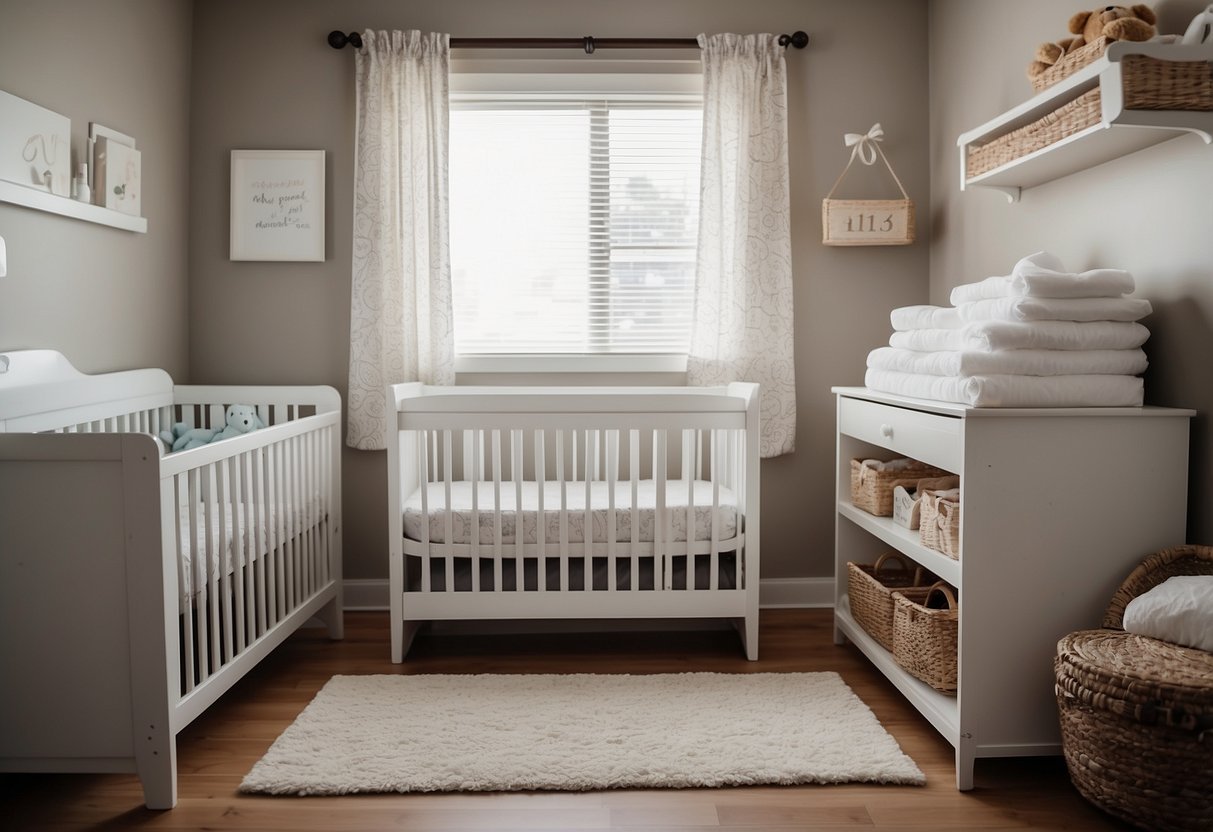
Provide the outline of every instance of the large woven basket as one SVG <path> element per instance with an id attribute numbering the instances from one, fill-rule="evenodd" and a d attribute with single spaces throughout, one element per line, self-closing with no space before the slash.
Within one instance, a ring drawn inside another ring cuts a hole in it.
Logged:
<path id="1" fill-rule="evenodd" d="M 862 460 L 852 458 L 850 490 L 852 503 L 857 507 L 874 515 L 891 517 L 893 513 L 893 489 L 897 486 L 914 486 L 922 479 L 944 476 L 947 472 L 913 459 L 909 467 L 896 470 L 880 470 L 864 466 Z"/>
<path id="2" fill-rule="evenodd" d="M 946 583 L 938 582 L 924 589 L 908 588 L 894 592 L 893 657 L 907 672 L 939 691 L 946 693 L 956 693 L 958 677 L 958 603 L 954 592 Z M 945 608 L 934 608 L 929 605 L 936 592 L 947 602 Z"/>
<path id="3" fill-rule="evenodd" d="M 897 553 L 890 552 L 882 555 L 871 565 L 848 562 L 848 594 L 851 613 L 856 622 L 884 648 L 891 651 L 893 642 L 894 590 L 920 587 L 935 581 L 935 577 L 918 566 L 912 571 L 905 559 Z M 895 562 L 899 568 L 893 569 L 885 568 L 891 562 Z"/>
<path id="4" fill-rule="evenodd" d="M 1070 633 L 1059 642 L 1055 661 L 1056 687 L 1064 754 L 1073 784 L 1088 800 L 1113 815 L 1148 830 L 1213 830 L 1213 653 L 1124 632 L 1120 627 L 1125 606 L 1133 598 L 1174 575 L 1213 574 L 1213 547 L 1185 546 L 1162 551 L 1148 558 L 1126 580 L 1109 605 L 1103 629 Z"/>
<path id="5" fill-rule="evenodd" d="M 1122 59 L 1122 84 L 1125 107 L 1131 109 L 1160 109 L 1205 110 L 1213 109 L 1213 74 L 1207 61 L 1168 61 L 1142 55 L 1124 55 Z M 1103 56 L 1110 41 L 1102 37 L 1064 56 L 1055 64 L 1031 80 L 1037 93 L 1049 87 Z"/>

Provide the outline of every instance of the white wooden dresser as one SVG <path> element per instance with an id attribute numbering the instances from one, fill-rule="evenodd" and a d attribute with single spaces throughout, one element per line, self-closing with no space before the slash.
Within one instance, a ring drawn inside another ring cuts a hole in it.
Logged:
<path id="1" fill-rule="evenodd" d="M 852 641 L 956 749 L 957 788 L 972 789 L 975 758 L 1060 754 L 1060 741 L 1051 663 L 1058 639 L 1068 632 L 1099 626 L 1108 601 L 1126 574 L 1150 553 L 1185 542 L 1189 422 L 1193 410 L 1149 407 L 1115 408 L 994 409 L 912 399 L 857 388 L 832 388 L 837 397 L 837 506 L 835 526 L 835 642 Z M 847 561 L 870 564 L 890 549 L 902 553 L 959 589 L 958 695 L 942 695 L 906 673 L 851 617 L 847 595 Z M 961 476 L 960 558 L 956 561 L 919 544 L 918 534 L 856 508 L 850 502 L 850 459 L 889 459 L 910 456 Z"/>

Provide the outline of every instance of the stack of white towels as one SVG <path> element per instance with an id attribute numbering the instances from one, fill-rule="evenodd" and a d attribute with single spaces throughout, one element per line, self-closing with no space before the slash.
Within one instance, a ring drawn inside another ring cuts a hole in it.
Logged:
<path id="1" fill-rule="evenodd" d="M 1040 251 L 1019 261 L 1010 275 L 993 277 L 952 289 L 951 307 L 913 306 L 892 310 L 893 333 L 888 346 L 869 353 L 865 383 L 869 389 L 907 396 L 984 407 L 1140 406 L 1143 402 L 1143 382 L 1139 376 L 1148 366 L 1142 347 L 1150 332 L 1138 321 L 1152 311 L 1148 300 L 1124 297 L 1135 289 L 1131 274 L 1114 268 L 1068 274 L 1057 256 Z"/>

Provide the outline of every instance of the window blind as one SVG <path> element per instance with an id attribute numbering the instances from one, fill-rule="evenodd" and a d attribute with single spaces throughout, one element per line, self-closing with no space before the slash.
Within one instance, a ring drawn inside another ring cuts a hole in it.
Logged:
<path id="1" fill-rule="evenodd" d="M 450 138 L 450 236 L 457 354 L 685 353 L 688 344 L 697 235 L 702 104 L 684 97 L 570 95 L 548 96 L 497 95 L 481 98 L 470 96 L 452 102 Z"/>

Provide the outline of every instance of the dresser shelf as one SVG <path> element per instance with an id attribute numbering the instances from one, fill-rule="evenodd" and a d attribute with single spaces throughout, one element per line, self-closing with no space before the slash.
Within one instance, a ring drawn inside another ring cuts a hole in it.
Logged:
<path id="1" fill-rule="evenodd" d="M 0 202 L 4 202 L 138 233 L 147 233 L 147 218 L 137 217 L 100 206 L 82 202 L 58 195 L 13 183 L 0 180 Z"/>
<path id="2" fill-rule="evenodd" d="M 1148 407 L 1028 409 L 975 408 L 899 397 L 858 388 L 833 388 L 838 398 L 835 546 L 835 642 L 852 642 L 956 750 L 956 782 L 960 791 L 972 788 L 976 758 L 1059 754 L 1061 749 L 1052 670 L 1057 641 L 1068 632 L 1100 626 L 1107 603 L 1123 579 L 1146 555 L 1185 541 L 1189 410 Z M 940 694 L 908 673 L 854 619 L 849 608 L 847 562 L 871 564 L 891 549 L 942 578 L 959 591 L 958 694 Z M 858 509 L 850 500 L 851 459 L 913 457 L 960 476 L 960 558 L 954 560 L 921 545 L 917 533 Z"/>
<path id="3" fill-rule="evenodd" d="M 1025 102 L 958 138 L 961 191 L 973 186 L 999 190 L 1013 202 L 1018 200 L 1023 189 L 1039 185 L 1126 155 L 1155 144 L 1189 133 L 1199 135 L 1206 144 L 1213 142 L 1213 111 L 1126 109 L 1123 104 L 1121 71 L 1124 56 L 1141 55 L 1169 61 L 1213 61 L 1213 42 L 1192 45 L 1117 41 L 1109 44 L 1103 56 Z M 981 144 L 1037 120 L 1096 86 L 1100 88 L 1101 118 L 1097 123 L 1046 147 L 971 178 L 967 173 L 967 151 L 970 145 Z"/>

